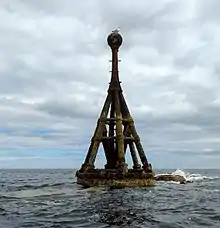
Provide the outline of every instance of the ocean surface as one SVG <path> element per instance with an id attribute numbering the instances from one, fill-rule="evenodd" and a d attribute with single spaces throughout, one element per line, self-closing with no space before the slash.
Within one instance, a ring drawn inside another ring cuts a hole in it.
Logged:
<path id="1" fill-rule="evenodd" d="M 107 227 L 136 227 L 181 228 L 185 227 L 195 228 L 199 227 L 212 228 L 216 228 L 220 227 L 220 170 L 170 170 L 178 174 L 184 175 L 187 179 L 194 182 L 184 185 L 171 182 L 158 182 L 155 187 L 146 188 L 128 189 L 130 188 L 112 190 L 101 188 L 91 188 L 85 189 L 76 184 L 75 174 L 75 170 L 0 170 L 0 228 L 43 227 L 65 228 L 76 227 L 92 227 L 96 228 Z M 157 170 L 156 173 L 166 173 L 171 171 L 165 170 Z"/>

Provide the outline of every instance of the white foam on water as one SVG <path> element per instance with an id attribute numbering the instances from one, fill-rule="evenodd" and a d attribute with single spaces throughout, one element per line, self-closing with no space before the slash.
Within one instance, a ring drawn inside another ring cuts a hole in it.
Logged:
<path id="1" fill-rule="evenodd" d="M 170 173 L 161 173 L 156 175 L 156 176 L 159 175 L 165 175 L 169 174 L 174 175 L 178 175 L 183 177 L 187 180 L 186 181 L 192 182 L 199 181 L 206 179 L 208 180 L 219 179 L 220 177 L 218 176 L 205 176 L 201 174 L 197 173 L 192 173 L 186 172 L 178 168 L 174 172 Z M 170 182 L 176 183 L 178 182 L 172 181 Z"/>
<path id="2" fill-rule="evenodd" d="M 220 177 L 216 176 L 212 177 L 204 176 L 198 173 L 197 174 L 191 173 L 186 172 L 180 169 L 178 169 L 171 173 L 173 175 L 178 175 L 183 176 L 186 180 L 191 182 L 200 181 L 205 179 L 214 180 L 212 179 L 217 179 Z"/>

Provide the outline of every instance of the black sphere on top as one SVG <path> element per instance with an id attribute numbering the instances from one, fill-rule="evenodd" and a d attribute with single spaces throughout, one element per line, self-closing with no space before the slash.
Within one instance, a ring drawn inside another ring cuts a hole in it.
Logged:
<path id="1" fill-rule="evenodd" d="M 107 41 L 109 46 L 113 49 L 118 49 L 122 44 L 122 40 L 123 42 L 122 36 L 117 32 L 114 31 L 108 36 Z"/>

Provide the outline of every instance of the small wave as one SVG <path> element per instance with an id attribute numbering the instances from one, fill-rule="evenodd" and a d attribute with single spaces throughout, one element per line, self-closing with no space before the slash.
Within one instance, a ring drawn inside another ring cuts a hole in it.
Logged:
<path id="1" fill-rule="evenodd" d="M 5 212 L 6 212 L 6 210 L 0 207 L 0 213 Z"/>
<path id="2" fill-rule="evenodd" d="M 68 182 L 63 183 L 65 182 L 61 182 L 59 183 L 49 184 L 49 183 L 38 185 L 33 185 L 25 184 L 27 185 L 18 186 L 16 187 L 16 191 L 20 191 L 30 189 L 39 189 L 43 188 L 52 187 L 64 186 L 68 184 L 73 184 Z"/>
<path id="3" fill-rule="evenodd" d="M 174 175 L 179 175 L 184 177 L 187 181 L 191 182 L 200 181 L 206 179 L 211 180 L 220 178 L 216 176 L 212 177 L 205 176 L 198 173 L 197 174 L 191 173 L 193 174 L 184 171 L 180 169 L 178 169 L 176 170 L 171 174 Z"/>
<path id="4" fill-rule="evenodd" d="M 180 169 L 176 169 L 175 171 L 170 174 L 172 175 L 176 175 L 184 177 L 188 182 L 193 182 L 205 180 L 210 180 L 219 179 L 220 177 L 216 176 L 207 176 L 197 173 L 192 173 L 186 172 Z M 158 175 L 164 175 L 169 174 L 171 173 L 163 173 L 161 174 Z"/>
<path id="5" fill-rule="evenodd" d="M 180 169 L 175 170 L 172 174 L 173 175 L 179 175 L 184 177 L 187 181 L 192 182 L 204 180 L 206 180 L 204 179 L 209 180 L 218 179 L 220 177 L 216 176 L 211 177 L 207 176 L 197 173 L 189 173 L 184 171 Z"/>
<path id="6" fill-rule="evenodd" d="M 18 199 L 16 197 L 8 195 L 0 195 L 0 200 L 13 200 Z"/>

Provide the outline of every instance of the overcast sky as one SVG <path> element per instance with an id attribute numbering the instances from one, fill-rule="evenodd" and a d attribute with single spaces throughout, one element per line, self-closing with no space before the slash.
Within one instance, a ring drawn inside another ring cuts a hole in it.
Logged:
<path id="1" fill-rule="evenodd" d="M 124 40 L 120 53 L 120 75 L 125 96 L 149 161 L 156 168 L 220 168 L 220 38 L 220 0 L 165 0 L 161 1 L 141 0 L 134 1 L 130 0 L 112 1 L 95 0 L 89 1 L 57 0 L 0 0 L 0 168 L 78 168 L 84 160 L 97 120 L 105 98 L 110 76 L 110 63 L 111 53 L 106 41 L 108 34 L 119 26 Z M 104 157 L 100 151 L 97 162 L 98 165 L 105 164 Z"/>

